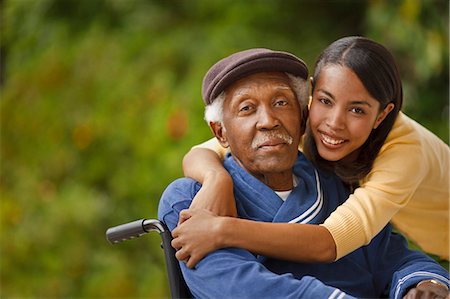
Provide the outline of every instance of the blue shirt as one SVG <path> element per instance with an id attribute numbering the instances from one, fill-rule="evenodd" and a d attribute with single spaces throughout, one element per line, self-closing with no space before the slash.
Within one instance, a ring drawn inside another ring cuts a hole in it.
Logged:
<path id="1" fill-rule="evenodd" d="M 400 235 L 393 233 L 388 225 L 367 245 L 333 263 L 327 264 L 315 264 L 299 263 L 257 256 L 246 250 L 235 248 L 229 248 L 218 250 L 208 255 L 198 263 L 195 269 L 188 269 L 184 263 L 180 263 L 184 277 L 194 297 L 203 298 L 348 298 L 352 296 L 368 298 L 387 296 L 400 299 L 408 288 L 425 279 L 437 279 L 448 284 L 448 272 L 422 253 L 408 249 L 405 239 Z M 350 194 L 338 178 L 331 174 L 318 171 L 300 152 L 293 170 L 298 179 L 298 184 L 286 200 L 282 201 L 273 190 L 251 175 L 237 164 L 231 156 L 227 156 L 223 164 L 233 178 L 234 192 L 239 217 L 258 221 L 304 223 L 317 224 L 322 223 Z M 179 212 L 188 207 L 201 185 L 193 180 L 184 178 L 177 180 L 170 184 L 163 194 L 159 206 L 159 218 L 167 224 L 171 231 L 177 226 Z"/>

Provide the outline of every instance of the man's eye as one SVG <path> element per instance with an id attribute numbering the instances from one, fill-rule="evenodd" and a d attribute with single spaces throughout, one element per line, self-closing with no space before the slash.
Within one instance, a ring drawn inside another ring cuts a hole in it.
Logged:
<path id="1" fill-rule="evenodd" d="M 280 100 L 276 100 L 275 105 L 276 106 L 285 106 L 289 103 L 287 101 L 283 99 L 278 99 Z"/>
<path id="2" fill-rule="evenodd" d="M 325 98 L 321 98 L 317 99 L 320 100 L 318 101 L 326 105 L 331 105 L 332 103 L 329 99 Z"/>
<path id="3" fill-rule="evenodd" d="M 251 106 L 250 105 L 246 105 L 239 108 L 240 113 L 241 112 L 245 112 L 251 110 Z"/>

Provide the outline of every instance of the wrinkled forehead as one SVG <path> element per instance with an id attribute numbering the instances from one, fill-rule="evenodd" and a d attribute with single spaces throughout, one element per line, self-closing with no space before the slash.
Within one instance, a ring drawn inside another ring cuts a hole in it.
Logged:
<path id="1" fill-rule="evenodd" d="M 291 87 L 288 84 L 276 82 L 268 82 L 262 86 L 266 87 L 268 90 L 275 91 L 293 91 Z M 250 82 L 249 84 L 242 86 L 239 87 L 234 89 L 233 96 L 239 96 L 247 94 L 254 90 L 254 89 L 259 87 L 258 86 L 255 82 Z"/>
<path id="2" fill-rule="evenodd" d="M 244 95 L 253 91 L 263 88 L 268 91 L 289 91 L 294 92 L 289 78 L 285 73 L 277 72 L 266 72 L 262 73 L 257 73 L 243 78 L 235 82 L 225 89 L 225 93 L 233 97 Z"/>

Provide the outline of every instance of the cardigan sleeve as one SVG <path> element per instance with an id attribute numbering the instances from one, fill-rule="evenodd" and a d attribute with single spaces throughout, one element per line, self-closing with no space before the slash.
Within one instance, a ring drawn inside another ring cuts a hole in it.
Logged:
<path id="1" fill-rule="evenodd" d="M 421 281 L 434 279 L 448 286 L 450 282 L 448 275 L 448 271 L 442 267 L 432 259 L 422 252 L 409 249 L 406 239 L 400 234 L 393 232 L 390 225 L 387 225 L 372 241 L 369 246 L 362 248 L 367 251 L 366 255 L 369 260 L 370 266 L 374 278 L 373 280 L 377 287 L 384 291 L 379 293 L 390 294 L 388 298 L 403 298 L 409 289 Z"/>
<path id="2" fill-rule="evenodd" d="M 229 151 L 230 150 L 221 146 L 221 145 L 216 138 L 212 138 L 198 145 L 193 146 L 192 149 L 197 148 L 204 148 L 209 149 L 217 153 L 221 160 L 224 160 L 224 158 Z"/>

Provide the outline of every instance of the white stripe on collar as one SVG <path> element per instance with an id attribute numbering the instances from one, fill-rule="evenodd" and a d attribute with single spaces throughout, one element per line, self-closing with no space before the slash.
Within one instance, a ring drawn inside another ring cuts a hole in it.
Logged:
<path id="1" fill-rule="evenodd" d="M 317 198 L 313 205 L 306 211 L 297 217 L 288 222 L 291 223 L 300 223 L 302 224 L 307 223 L 313 219 L 320 211 L 323 205 L 323 198 L 321 186 L 319 176 L 316 169 L 315 172 L 316 183 L 317 193 Z"/>

